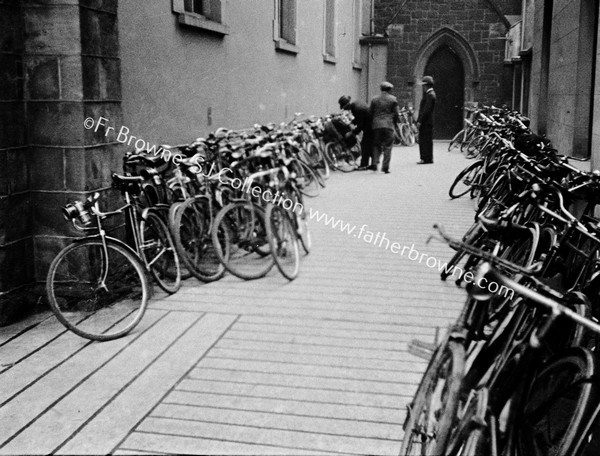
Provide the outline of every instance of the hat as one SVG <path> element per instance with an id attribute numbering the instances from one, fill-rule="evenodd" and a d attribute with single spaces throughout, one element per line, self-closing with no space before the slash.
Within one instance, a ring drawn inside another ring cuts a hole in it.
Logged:
<path id="1" fill-rule="evenodd" d="M 422 84 L 428 84 L 433 86 L 434 85 L 434 81 L 433 77 L 429 76 L 424 76 L 422 79 Z"/>
<path id="2" fill-rule="evenodd" d="M 394 87 L 390 82 L 384 81 L 380 84 L 380 89 L 383 91 L 391 91 Z"/>
<path id="3" fill-rule="evenodd" d="M 340 97 L 338 101 L 340 108 L 341 109 L 345 109 L 348 104 L 350 103 L 352 97 L 344 95 Z"/>

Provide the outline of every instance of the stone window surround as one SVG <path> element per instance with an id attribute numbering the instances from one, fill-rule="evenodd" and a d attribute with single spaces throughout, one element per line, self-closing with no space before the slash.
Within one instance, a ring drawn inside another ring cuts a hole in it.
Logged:
<path id="1" fill-rule="evenodd" d="M 186 10 L 184 0 L 172 0 L 172 9 L 174 13 L 178 14 L 178 18 L 179 24 L 200 29 L 222 36 L 229 35 L 229 27 L 223 22 L 224 12 L 224 4 L 225 0 L 203 0 L 209 3 L 211 10 L 215 12 L 209 17 Z"/>

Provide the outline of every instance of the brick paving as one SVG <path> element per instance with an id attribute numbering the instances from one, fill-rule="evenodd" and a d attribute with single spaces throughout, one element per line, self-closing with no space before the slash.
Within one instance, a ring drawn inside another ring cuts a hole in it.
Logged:
<path id="1" fill-rule="evenodd" d="M 155 297 L 140 327 L 122 340 L 93 344 L 64 331 L 53 316 L 43 313 L 0 332 L 0 454 L 34 453 L 87 454 L 193 453 L 202 454 L 397 454 L 401 443 L 404 412 L 427 362 L 409 353 L 408 344 L 414 337 L 431 343 L 437 328 L 445 328 L 456 316 L 464 300 L 464 291 L 440 280 L 435 260 L 448 261 L 452 251 L 438 240 L 426 244 L 434 223 L 441 223 L 457 237 L 465 231 L 473 217 L 472 202 L 465 200 L 450 201 L 446 193 L 456 173 L 469 163 L 458 154 L 445 152 L 445 143 L 436 143 L 434 166 L 417 166 L 418 148 L 394 148 L 391 175 L 368 171 L 333 175 L 320 197 L 308 200 L 306 205 L 357 227 L 351 234 L 312 220 L 313 252 L 302 260 L 300 277 L 290 283 L 274 269 L 265 278 L 248 283 L 230 276 L 209 285 L 189 280 L 177 295 Z M 394 242 L 407 247 L 404 256 L 389 250 Z M 412 245 L 413 255 L 426 253 L 421 262 L 406 258 Z M 369 231 L 385 240 L 367 242 Z"/>

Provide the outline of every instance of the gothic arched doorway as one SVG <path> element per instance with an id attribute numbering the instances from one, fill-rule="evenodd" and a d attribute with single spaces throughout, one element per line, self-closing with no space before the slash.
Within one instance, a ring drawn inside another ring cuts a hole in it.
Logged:
<path id="1" fill-rule="evenodd" d="M 465 73 L 461 60 L 449 46 L 444 45 L 439 47 L 429 58 L 425 67 L 424 74 L 432 76 L 435 82 L 435 90 L 437 97 L 435 113 L 434 139 L 451 139 L 462 127 L 462 121 L 464 101 Z"/>
<path id="2" fill-rule="evenodd" d="M 415 59 L 414 80 L 417 84 L 425 74 L 430 74 L 434 77 L 436 84 L 435 88 L 438 99 L 436 107 L 436 116 L 434 138 L 439 139 L 448 139 L 461 129 L 464 104 L 468 104 L 476 100 L 476 90 L 479 80 L 479 67 L 476 56 L 471 46 L 461 34 L 446 27 L 442 27 L 428 38 L 421 46 Z M 414 83 L 414 94 L 415 106 L 419 106 L 422 94 L 421 87 Z"/>

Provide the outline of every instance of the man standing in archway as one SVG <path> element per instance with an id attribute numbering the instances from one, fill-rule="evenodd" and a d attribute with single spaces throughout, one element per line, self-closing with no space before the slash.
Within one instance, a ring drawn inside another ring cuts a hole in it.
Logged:
<path id="1" fill-rule="evenodd" d="M 424 76 L 422 80 L 423 92 L 423 96 L 421 100 L 417 122 L 419 130 L 419 142 L 420 160 L 417 164 L 433 164 L 433 138 L 434 116 L 434 110 L 436 99 L 436 95 L 433 88 L 434 82 L 432 76 Z"/>

